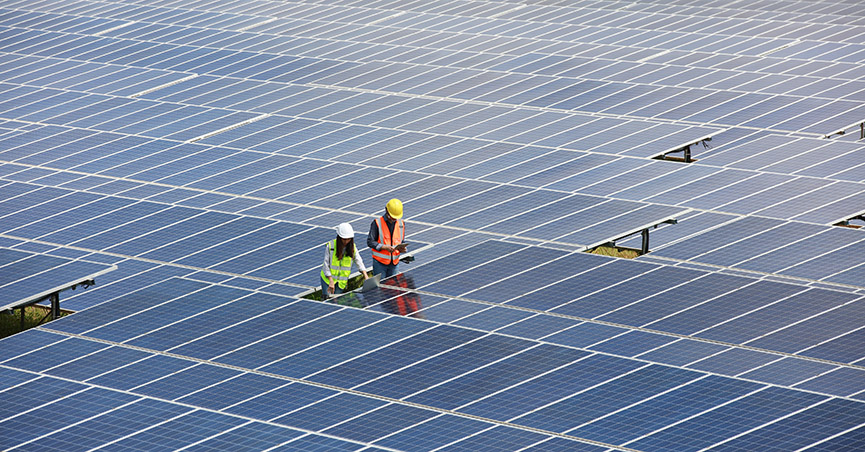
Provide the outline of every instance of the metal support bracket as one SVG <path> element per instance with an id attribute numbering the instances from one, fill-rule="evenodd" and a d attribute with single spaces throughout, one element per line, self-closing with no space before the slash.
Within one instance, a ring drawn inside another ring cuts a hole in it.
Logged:
<path id="1" fill-rule="evenodd" d="M 710 137 L 705 137 L 697 141 L 684 146 L 680 148 L 667 151 L 661 154 L 657 158 L 662 159 L 666 159 L 668 155 L 681 152 L 683 153 L 681 160 L 686 163 L 691 163 L 694 161 L 692 157 L 692 149 L 691 147 L 698 144 L 702 144 L 705 148 L 709 148 L 708 142 L 709 142 L 713 139 Z"/>
<path id="2" fill-rule="evenodd" d="M 865 214 L 861 214 L 846 219 L 841 221 L 835 224 L 843 226 L 848 226 L 850 225 L 850 221 L 855 220 L 857 220 L 865 222 Z"/>
<path id="3" fill-rule="evenodd" d="M 641 256 L 649 253 L 649 233 L 650 229 L 655 229 L 664 224 L 677 224 L 678 220 L 674 218 L 669 219 L 653 225 L 650 225 L 642 229 L 634 231 L 610 241 L 603 243 L 592 245 L 586 249 L 591 249 L 600 246 L 605 246 L 616 247 L 616 242 L 634 235 L 638 232 L 641 234 L 642 240 L 640 251 Z"/>
<path id="4" fill-rule="evenodd" d="M 824 139 L 829 139 L 836 135 L 845 135 L 847 130 L 858 125 L 860 132 L 860 140 L 865 139 L 865 121 L 860 121 L 849 125 L 841 129 L 836 130 L 830 133 L 823 136 Z"/>
<path id="5" fill-rule="evenodd" d="M 26 308 L 30 306 L 38 303 L 47 299 L 50 301 L 50 307 L 47 313 L 41 318 L 37 324 L 41 325 L 50 317 L 52 321 L 60 317 L 60 299 L 59 292 L 55 292 L 43 298 L 16 308 L 20 311 L 20 330 L 25 330 Z"/>
<path id="6" fill-rule="evenodd" d="M 47 313 L 39 320 L 38 324 L 42 324 L 50 317 L 51 320 L 55 320 L 61 316 L 60 301 L 60 291 L 68 289 L 74 290 L 78 287 L 88 288 L 95 285 L 95 280 L 91 279 L 81 281 L 59 291 L 51 293 L 40 298 L 32 300 L 26 303 L 10 309 L 13 313 L 15 308 L 20 310 L 20 328 L 23 330 L 25 326 L 25 311 L 27 307 L 46 301 L 50 302 L 50 306 Z"/>
<path id="7" fill-rule="evenodd" d="M 643 255 L 648 254 L 649 250 L 649 230 L 648 228 L 641 230 L 642 240 L 641 251 L 641 255 Z"/>
<path id="8" fill-rule="evenodd" d="M 60 300 L 59 293 L 52 293 L 49 297 L 51 304 L 51 319 L 54 320 L 60 317 Z"/>

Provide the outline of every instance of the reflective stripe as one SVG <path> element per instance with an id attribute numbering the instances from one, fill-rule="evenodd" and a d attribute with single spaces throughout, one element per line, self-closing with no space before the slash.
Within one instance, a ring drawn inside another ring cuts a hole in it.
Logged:
<path id="1" fill-rule="evenodd" d="M 335 251 L 336 247 L 336 238 L 330 242 L 328 242 L 327 247 L 331 255 L 331 259 L 328 267 L 332 277 L 340 288 L 344 290 L 347 286 L 347 283 L 350 276 L 354 253 L 356 253 L 356 247 L 353 254 L 344 256 L 341 260 L 337 259 L 337 255 Z M 328 279 L 324 272 L 324 268 L 320 273 L 321 278 L 328 283 Z"/>
<path id="2" fill-rule="evenodd" d="M 399 219 L 395 221 L 393 236 L 387 226 L 383 216 L 375 219 L 378 230 L 378 244 L 393 246 L 402 243 L 404 235 L 404 225 L 403 220 Z M 395 264 L 399 263 L 399 256 L 400 252 L 396 250 L 389 252 L 373 249 L 372 252 L 372 257 L 376 260 L 386 265 Z"/>

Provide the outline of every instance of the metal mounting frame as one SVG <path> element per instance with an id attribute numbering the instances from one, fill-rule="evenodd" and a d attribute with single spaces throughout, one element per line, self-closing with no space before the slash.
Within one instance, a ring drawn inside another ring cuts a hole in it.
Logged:
<path id="1" fill-rule="evenodd" d="M 25 323 L 25 309 L 30 306 L 41 303 L 47 300 L 50 302 L 49 312 L 37 323 L 42 324 L 49 317 L 54 320 L 60 317 L 60 292 L 67 290 L 74 290 L 79 287 L 87 288 L 95 285 L 95 279 L 86 279 L 71 284 L 41 297 L 33 299 L 21 304 L 9 308 L 9 311 L 14 312 L 15 309 L 20 310 L 20 326 L 23 331 Z"/>
<path id="2" fill-rule="evenodd" d="M 854 127 L 858 125 L 860 132 L 859 140 L 865 139 L 865 120 L 862 121 L 858 121 L 849 125 L 845 127 L 834 131 L 830 133 L 823 136 L 824 139 L 828 139 L 836 135 L 846 135 L 846 130 Z"/>
<path id="3" fill-rule="evenodd" d="M 591 249 L 601 245 L 615 246 L 616 242 L 622 240 L 638 233 L 641 234 L 642 241 L 641 242 L 640 255 L 644 255 L 649 253 L 649 230 L 654 229 L 663 224 L 677 224 L 678 220 L 674 218 L 669 218 L 669 219 L 661 221 L 652 225 L 640 229 L 604 243 L 588 247 L 585 249 Z"/>
<path id="4" fill-rule="evenodd" d="M 709 147 L 707 143 L 711 141 L 712 137 L 707 135 L 691 142 L 683 146 L 667 150 L 658 154 L 653 158 L 660 159 L 665 159 L 667 155 L 680 152 L 683 152 L 683 156 L 682 160 L 686 163 L 690 163 L 693 162 L 691 151 L 691 146 L 697 145 L 702 143 L 704 147 L 708 148 Z"/>

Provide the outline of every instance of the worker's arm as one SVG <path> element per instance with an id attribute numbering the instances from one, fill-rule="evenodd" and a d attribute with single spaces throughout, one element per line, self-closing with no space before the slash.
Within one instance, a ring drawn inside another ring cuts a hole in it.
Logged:
<path id="1" fill-rule="evenodd" d="M 381 245 L 378 242 L 378 230 L 376 220 L 373 220 L 371 223 L 370 230 L 368 234 L 367 241 L 367 246 L 372 249 L 379 250 Z"/>
<path id="2" fill-rule="evenodd" d="M 365 280 L 369 278 L 368 272 L 367 274 L 367 269 L 364 264 L 361 256 L 357 249 L 356 245 L 354 251 L 354 258 L 361 272 L 364 276 Z"/>

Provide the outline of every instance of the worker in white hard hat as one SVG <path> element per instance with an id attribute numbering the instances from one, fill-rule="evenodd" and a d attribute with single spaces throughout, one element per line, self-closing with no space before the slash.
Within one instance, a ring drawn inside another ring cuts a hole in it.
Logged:
<path id="1" fill-rule="evenodd" d="M 384 279 L 396 274 L 400 253 L 406 252 L 405 235 L 405 227 L 403 219 L 403 205 L 399 199 L 394 198 L 387 202 L 384 215 L 372 221 L 366 242 L 372 251 L 373 265 L 373 273 L 379 275 Z"/>
<path id="2" fill-rule="evenodd" d="M 354 232 L 352 226 L 348 223 L 341 223 L 336 227 L 337 237 L 326 244 L 326 250 L 321 275 L 322 296 L 326 298 L 331 295 L 342 293 L 346 290 L 353 262 L 356 262 L 365 279 L 369 278 L 367 270 L 357 249 L 354 242 Z"/>

